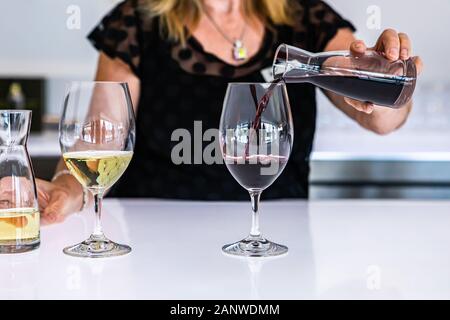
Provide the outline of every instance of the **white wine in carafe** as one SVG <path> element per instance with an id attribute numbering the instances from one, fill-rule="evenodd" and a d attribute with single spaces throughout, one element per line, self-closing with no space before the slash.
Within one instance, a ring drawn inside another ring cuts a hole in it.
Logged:
<path id="1" fill-rule="evenodd" d="M 39 211 L 34 208 L 16 208 L 12 209 L 0 209 L 0 244 L 4 244 L 6 245 L 19 243 L 23 241 L 39 241 L 39 222 L 40 218 Z"/>

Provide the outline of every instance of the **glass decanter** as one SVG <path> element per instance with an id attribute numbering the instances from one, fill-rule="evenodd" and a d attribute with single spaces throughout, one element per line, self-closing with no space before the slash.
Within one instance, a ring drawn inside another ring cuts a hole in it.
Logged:
<path id="1" fill-rule="evenodd" d="M 415 89 L 417 74 L 414 59 L 390 61 L 381 54 L 368 49 L 365 54 L 355 55 L 348 51 L 325 52 L 315 54 L 283 43 L 278 49 L 275 55 L 273 66 L 274 79 L 282 79 L 287 83 L 299 83 L 306 82 L 311 83 L 323 89 L 357 100 L 370 102 L 376 105 L 398 108 L 406 104 L 411 98 Z"/>
<path id="2" fill-rule="evenodd" d="M 0 110 L 0 253 L 17 253 L 29 251 L 38 248 L 40 243 L 40 216 L 38 206 L 36 188 L 33 170 L 28 152 L 26 146 L 30 128 L 32 112 L 24 110 Z"/>

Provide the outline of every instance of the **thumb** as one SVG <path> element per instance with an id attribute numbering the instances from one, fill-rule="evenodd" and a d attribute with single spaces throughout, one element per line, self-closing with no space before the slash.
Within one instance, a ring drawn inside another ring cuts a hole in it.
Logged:
<path id="1" fill-rule="evenodd" d="M 351 106 L 355 109 L 359 111 L 367 114 L 371 114 L 374 110 L 374 106 L 372 103 L 366 102 L 361 101 L 353 99 L 346 97 L 344 97 L 345 102 Z"/>
<path id="2" fill-rule="evenodd" d="M 417 57 L 412 57 L 413 60 L 416 66 L 418 75 L 420 75 L 422 73 L 424 66 L 423 61 L 420 57 L 416 56 Z"/>
<path id="3" fill-rule="evenodd" d="M 367 48 L 366 44 L 361 40 L 357 40 L 353 42 L 352 42 L 350 46 L 350 50 L 352 54 L 357 56 L 362 55 L 366 52 Z"/>

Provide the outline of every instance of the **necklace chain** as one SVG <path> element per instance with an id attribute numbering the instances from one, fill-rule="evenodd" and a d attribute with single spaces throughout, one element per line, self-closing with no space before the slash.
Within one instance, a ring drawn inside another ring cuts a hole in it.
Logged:
<path id="1" fill-rule="evenodd" d="M 244 26 L 242 31 L 240 37 L 235 40 L 231 39 L 220 27 L 215 21 L 212 17 L 207 11 L 208 10 L 204 10 L 202 11 L 206 14 L 205 15 L 215 28 L 222 36 L 223 38 L 234 46 L 236 45 L 236 41 L 240 41 L 238 42 L 242 43 L 247 27 L 247 25 L 244 21 Z"/>

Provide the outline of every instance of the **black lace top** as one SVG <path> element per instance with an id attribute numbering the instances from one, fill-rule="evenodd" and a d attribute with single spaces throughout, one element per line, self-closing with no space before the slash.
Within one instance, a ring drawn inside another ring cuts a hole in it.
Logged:
<path id="1" fill-rule="evenodd" d="M 274 54 L 279 44 L 286 43 L 314 52 L 321 52 L 339 28 L 355 28 L 321 0 L 297 0 L 291 4 L 297 18 L 297 24 L 293 27 L 276 25 L 267 27 L 262 45 L 258 52 L 244 64 L 236 67 L 226 63 L 214 55 L 204 51 L 202 45 L 193 37 L 189 37 L 185 46 L 163 39 L 160 32 L 158 18 L 151 18 L 144 6 L 145 0 L 127 0 L 115 7 L 88 36 L 94 46 L 109 56 L 123 60 L 140 79 L 141 87 L 137 117 L 137 135 L 134 157 L 127 171 L 111 192 L 116 197 L 148 197 L 211 200 L 248 199 L 246 192 L 233 178 L 224 164 L 188 164 L 174 165 L 171 159 L 172 148 L 180 142 L 170 139 L 174 130 L 180 128 L 187 129 L 194 138 L 194 121 L 201 121 L 203 133 L 210 128 L 218 129 L 224 95 L 229 82 L 265 82 L 260 70 L 271 67 Z M 263 193 L 263 198 L 306 198 L 308 194 L 309 157 L 312 149 L 316 117 L 315 88 L 309 84 L 288 85 L 295 130 L 293 153 L 285 170 L 273 185 Z"/>

